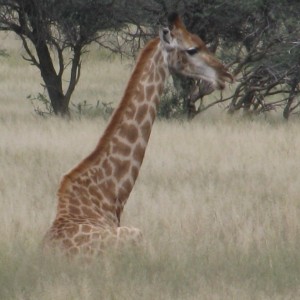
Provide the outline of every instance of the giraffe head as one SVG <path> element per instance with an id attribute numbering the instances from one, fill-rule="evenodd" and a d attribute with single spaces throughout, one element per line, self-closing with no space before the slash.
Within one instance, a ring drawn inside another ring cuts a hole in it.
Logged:
<path id="1" fill-rule="evenodd" d="M 196 79 L 202 79 L 211 83 L 214 89 L 223 89 L 225 86 L 225 81 L 232 82 L 233 78 L 224 65 L 218 60 L 214 56 L 207 48 L 204 42 L 196 35 L 189 32 L 184 25 L 177 13 L 174 13 L 169 16 L 169 28 L 163 28 L 160 32 L 161 45 L 162 45 L 164 52 L 164 58 L 171 72 L 179 73 L 179 74 Z"/>

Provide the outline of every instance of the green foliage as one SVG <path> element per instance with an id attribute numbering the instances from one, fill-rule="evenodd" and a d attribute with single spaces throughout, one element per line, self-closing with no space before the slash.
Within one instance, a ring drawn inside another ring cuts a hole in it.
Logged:
<path id="1" fill-rule="evenodd" d="M 157 113 L 158 118 L 163 119 L 182 119 L 186 116 L 186 111 L 184 97 L 184 90 L 179 88 L 175 88 L 172 83 L 168 83 L 166 87 L 163 95 L 160 102 Z M 89 102 L 85 100 L 78 103 L 71 102 L 70 112 L 72 116 L 76 118 L 78 117 L 93 118 L 101 117 L 105 119 L 109 118 L 114 110 L 112 102 L 102 102 L 99 100 L 94 104 L 89 103 Z M 35 113 L 42 117 L 49 117 L 55 115 L 50 101 L 46 95 L 41 93 L 36 94 L 38 95 L 28 95 L 27 98 L 30 102 L 33 107 Z"/>
<path id="2" fill-rule="evenodd" d="M 21 37 L 28 55 L 26 59 L 37 66 L 40 70 L 52 104 L 56 114 L 68 114 L 68 106 L 72 103 L 71 96 L 80 77 L 81 56 L 85 51 L 87 45 L 96 40 L 102 49 L 122 54 L 125 49 L 132 53 L 144 45 L 144 40 L 156 35 L 160 25 L 166 25 L 167 15 L 173 11 L 179 11 L 189 31 L 198 34 L 207 44 L 209 49 L 226 64 L 230 66 L 230 70 L 236 78 L 237 90 L 227 100 L 231 111 L 250 108 L 252 102 L 245 103 L 244 99 L 252 99 L 265 111 L 267 107 L 274 109 L 276 107 L 287 108 L 288 114 L 299 106 L 300 58 L 300 25 L 298 15 L 300 8 L 300 2 L 295 0 L 251 0 L 195 0 L 187 1 L 159 0 L 137 1 L 123 0 L 90 0 L 60 1 L 54 0 L 32 1 L 13 1 L 0 2 L 0 30 L 12 30 Z M 184 104 L 190 91 L 188 81 L 185 80 L 175 86 L 179 91 L 168 91 L 163 100 L 158 115 L 168 118 L 177 117 L 190 107 Z M 265 100 L 276 92 L 280 96 L 282 101 L 265 107 Z M 69 77 L 69 87 L 63 91 L 62 77 L 68 70 L 72 70 Z M 55 68 L 49 53 L 50 49 L 58 61 L 59 71 Z M 65 61 L 64 54 L 66 50 L 71 52 L 71 61 Z M 30 48 L 32 44 L 39 52 L 38 58 Z M 84 109 L 90 111 L 83 102 L 78 111 Z M 254 98 L 248 95 L 254 90 Z M 69 63 L 72 68 L 65 68 Z"/>
<path id="3" fill-rule="evenodd" d="M 112 113 L 114 109 L 111 102 L 107 103 L 108 102 L 101 102 L 98 100 L 95 105 L 91 104 L 84 100 L 84 101 L 74 104 L 72 101 L 71 106 L 71 115 L 77 117 L 89 117 L 87 118 L 102 117 L 108 119 Z M 43 117 L 52 116 L 54 115 L 54 111 L 51 102 L 45 94 L 39 93 L 36 95 L 28 95 L 27 98 L 31 103 L 36 114 Z"/>
<path id="4" fill-rule="evenodd" d="M 28 95 L 27 98 L 31 103 L 32 107 L 33 106 L 35 113 L 43 117 L 44 117 L 54 114 L 54 111 L 52 105 L 50 101 L 45 94 L 39 93 L 36 95 Z"/>
<path id="5" fill-rule="evenodd" d="M 5 57 L 9 56 L 9 55 L 6 50 L 0 49 L 0 56 Z"/>
<path id="6" fill-rule="evenodd" d="M 27 54 L 23 58 L 39 69 L 43 81 L 49 97 L 54 113 L 61 116 L 68 116 L 71 97 L 80 78 L 81 62 L 81 56 L 85 52 L 86 46 L 93 42 L 95 42 L 111 51 L 119 51 L 119 45 L 110 42 L 111 33 L 118 30 L 129 21 L 127 14 L 130 8 L 121 1 L 105 0 L 85 0 L 63 1 L 50 0 L 34 1 L 21 1 L 13 0 L 11 1 L 0 1 L 0 30 L 11 31 L 17 34 L 21 39 L 25 50 Z"/>
<path id="7" fill-rule="evenodd" d="M 98 117 L 102 117 L 107 120 L 112 113 L 114 109 L 112 105 L 112 102 L 101 102 L 98 100 L 95 105 L 93 105 L 84 100 L 84 101 L 77 104 L 71 103 L 73 108 L 71 111 L 72 114 L 79 117 L 86 117 L 91 118 Z"/>
<path id="8" fill-rule="evenodd" d="M 163 119 L 181 119 L 185 116 L 186 112 L 184 98 L 183 100 L 182 94 L 182 90 L 178 90 L 170 83 L 168 83 L 165 89 L 165 92 L 161 98 L 157 113 L 158 118 Z"/>

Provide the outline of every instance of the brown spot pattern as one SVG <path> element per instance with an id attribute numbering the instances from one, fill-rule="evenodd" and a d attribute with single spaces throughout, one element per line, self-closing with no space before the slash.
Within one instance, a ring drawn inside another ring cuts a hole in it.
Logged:
<path id="1" fill-rule="evenodd" d="M 101 193 L 97 187 L 98 186 L 91 186 L 89 189 L 89 194 L 93 197 L 98 198 L 96 199 L 101 199 L 102 197 Z"/>
<path id="2" fill-rule="evenodd" d="M 100 188 L 104 196 L 104 198 L 108 200 L 112 200 L 114 198 L 115 194 L 115 183 L 110 179 L 111 180 L 107 180 L 101 184 L 100 183 Z"/>
<path id="3" fill-rule="evenodd" d="M 83 206 L 85 207 L 82 207 L 82 211 L 85 216 L 85 217 L 93 219 L 97 219 L 99 216 L 98 214 L 94 212 L 91 208 L 87 207 Z"/>
<path id="4" fill-rule="evenodd" d="M 90 176 L 92 179 L 94 183 L 96 183 L 100 181 L 104 176 L 103 171 L 99 168 L 93 168 L 95 169 L 91 169 L 90 172 Z"/>
<path id="5" fill-rule="evenodd" d="M 137 113 L 135 117 L 135 119 L 139 124 L 142 123 L 142 122 L 147 114 L 148 110 L 148 107 L 150 107 L 146 104 L 141 105 L 138 109 L 137 112 Z"/>
<path id="6" fill-rule="evenodd" d="M 107 211 L 113 213 L 114 213 L 116 209 L 114 205 L 110 205 L 109 203 L 103 203 L 102 205 L 102 209 L 107 212 Z"/>
<path id="7" fill-rule="evenodd" d="M 136 127 L 134 125 L 130 124 L 125 124 L 120 128 L 119 132 L 120 136 L 126 139 L 131 143 L 135 143 L 138 137 L 138 131 Z"/>
<path id="8" fill-rule="evenodd" d="M 146 94 L 146 98 L 149 102 L 151 100 L 152 96 L 153 95 L 155 90 L 155 86 L 154 85 L 150 85 L 145 88 Z"/>
<path id="9" fill-rule="evenodd" d="M 103 163 L 103 167 L 105 171 L 106 176 L 108 176 L 112 175 L 112 168 L 108 160 L 109 159 L 105 159 Z"/>
<path id="10" fill-rule="evenodd" d="M 78 254 L 79 253 L 79 249 L 74 247 L 72 248 L 71 248 L 68 250 L 68 254 L 72 256 L 74 256 Z"/>
<path id="11" fill-rule="evenodd" d="M 155 75 L 155 82 L 160 82 L 161 81 L 161 77 L 159 72 L 156 72 Z"/>
<path id="12" fill-rule="evenodd" d="M 143 147 L 139 144 L 135 147 L 133 155 L 133 157 L 135 160 L 141 162 L 143 159 L 145 151 L 145 148 Z"/>
<path id="13" fill-rule="evenodd" d="M 139 169 L 137 167 L 133 166 L 132 165 L 131 171 L 132 177 L 134 181 L 135 181 L 139 173 Z"/>
<path id="14" fill-rule="evenodd" d="M 71 205 L 70 204 L 69 209 L 70 214 L 75 215 L 80 215 L 80 213 L 81 213 L 79 208 L 75 206 Z"/>
<path id="15" fill-rule="evenodd" d="M 152 123 L 155 119 L 156 115 L 156 109 L 154 107 L 150 107 L 149 109 L 149 113 L 151 117 Z"/>
<path id="16" fill-rule="evenodd" d="M 146 121 L 141 127 L 142 135 L 145 141 L 148 141 L 151 131 L 151 127 L 152 127 L 149 121 Z"/>
<path id="17" fill-rule="evenodd" d="M 85 235 L 81 234 L 79 236 L 75 237 L 74 241 L 78 247 L 79 245 L 80 247 L 80 245 L 88 243 L 90 238 L 89 235 Z"/>
<path id="18" fill-rule="evenodd" d="M 164 69 L 165 68 L 160 67 L 158 73 L 159 71 L 159 73 L 161 77 L 161 79 L 165 79 L 166 77 L 166 73 Z"/>
<path id="19" fill-rule="evenodd" d="M 74 194 L 75 192 L 77 196 L 78 194 L 81 197 L 87 197 L 89 196 L 86 189 L 84 187 L 74 186 L 73 187 Z"/>
<path id="20" fill-rule="evenodd" d="M 82 228 L 82 232 L 87 233 L 91 232 L 91 226 L 87 225 L 83 225 Z"/>
<path id="21" fill-rule="evenodd" d="M 114 140 L 116 140 L 114 145 L 113 148 L 112 152 L 118 154 L 119 154 L 123 156 L 129 156 L 131 152 L 131 148 L 129 146 L 122 142 L 116 139 Z"/>
<path id="22" fill-rule="evenodd" d="M 69 248 L 73 246 L 73 242 L 69 239 L 64 239 L 63 241 L 63 245 L 65 248 Z"/>
<path id="23" fill-rule="evenodd" d="M 136 111 L 136 108 L 134 104 L 132 103 L 130 103 L 128 107 L 126 109 L 124 113 L 127 119 L 133 119 L 134 115 Z"/>
<path id="24" fill-rule="evenodd" d="M 114 166 L 114 176 L 115 176 L 117 180 L 119 180 L 125 176 L 129 171 L 130 165 L 130 160 L 121 160 L 117 158 L 112 157 L 111 160 Z"/>
<path id="25" fill-rule="evenodd" d="M 81 197 L 81 202 L 82 204 L 87 206 L 91 205 L 91 200 L 89 198 L 85 197 L 83 197 L 82 199 Z"/>

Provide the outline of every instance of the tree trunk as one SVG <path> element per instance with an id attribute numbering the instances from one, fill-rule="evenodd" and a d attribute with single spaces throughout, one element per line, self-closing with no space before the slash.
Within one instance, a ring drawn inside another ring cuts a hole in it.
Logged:
<path id="1" fill-rule="evenodd" d="M 49 50 L 45 41 L 39 39 L 35 45 L 37 54 L 39 61 L 39 68 L 43 79 L 55 114 L 58 115 L 65 116 L 69 115 L 69 109 L 68 107 L 69 103 L 69 99 L 64 95 L 62 87 L 62 78 L 56 74 L 55 68 L 54 68 Z"/>
<path id="2" fill-rule="evenodd" d="M 53 110 L 56 115 L 64 116 L 69 114 L 68 106 L 69 102 L 66 98 L 63 92 L 62 85 L 62 74 L 56 72 L 52 60 L 47 43 L 47 37 L 49 33 L 49 29 L 43 21 L 43 16 L 39 6 L 38 7 L 38 2 L 29 2 L 28 6 L 24 6 L 23 8 L 29 20 L 30 26 L 32 27 L 32 31 L 27 35 L 35 47 L 36 53 L 38 57 L 37 65 L 40 70 L 43 79 L 45 84 Z M 20 16 L 22 21 L 25 17 Z"/>

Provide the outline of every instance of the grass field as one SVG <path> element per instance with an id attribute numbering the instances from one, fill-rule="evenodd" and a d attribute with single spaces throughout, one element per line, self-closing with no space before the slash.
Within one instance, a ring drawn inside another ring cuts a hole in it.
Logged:
<path id="1" fill-rule="evenodd" d="M 131 195 L 122 218 L 122 224 L 135 226 L 142 229 L 145 241 L 143 248 L 112 255 L 108 254 L 88 264 L 45 256 L 40 252 L 40 244 L 44 234 L 53 220 L 56 207 L 56 191 L 61 176 L 92 150 L 105 126 L 107 120 L 83 118 L 66 121 L 55 118 L 44 119 L 35 115 L 32 106 L 25 96 L 41 91 L 39 72 L 19 57 L 22 51 L 18 43 L 10 38 L 7 47 L 11 57 L 0 59 L 0 285 L 0 299 L 88 299 L 300 299 L 300 171 L 300 150 L 299 120 L 286 123 L 279 119 L 244 120 L 240 118 L 229 118 L 221 112 L 209 112 L 192 122 L 169 122 L 157 121 L 154 126 L 144 162 L 136 185 Z M 96 51 L 86 56 L 81 79 L 73 99 L 79 101 L 87 100 L 93 103 L 98 100 L 116 103 L 120 98 L 130 72 L 130 64 L 116 60 L 105 61 Z"/>

